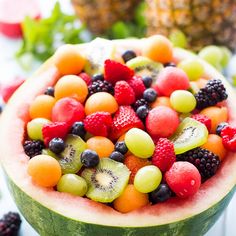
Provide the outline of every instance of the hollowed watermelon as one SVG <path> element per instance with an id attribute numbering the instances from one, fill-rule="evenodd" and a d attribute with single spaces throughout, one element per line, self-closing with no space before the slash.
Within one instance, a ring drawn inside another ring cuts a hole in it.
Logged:
<path id="1" fill-rule="evenodd" d="M 64 235 L 99 236 L 120 236 L 124 235 L 129 236 L 186 236 L 200 236 L 207 232 L 209 228 L 213 225 L 227 206 L 235 191 L 236 179 L 236 154 L 229 153 L 225 159 L 216 175 L 203 184 L 198 192 L 194 197 L 186 199 L 173 198 L 164 203 L 160 203 L 152 206 L 148 206 L 138 210 L 125 214 L 120 213 L 108 206 L 83 198 L 74 196 L 64 193 L 57 192 L 52 189 L 40 187 L 33 183 L 27 173 L 28 156 L 25 155 L 22 145 L 24 138 L 25 125 L 29 119 L 28 111 L 30 102 L 47 87 L 54 84 L 58 77 L 60 76 L 56 68 L 53 64 L 53 58 L 44 64 L 38 72 L 24 83 L 17 91 L 10 100 L 1 118 L 0 145 L 0 156 L 3 167 L 5 171 L 10 190 L 20 210 L 27 220 L 36 230 L 41 235 L 60 236 Z M 227 89 L 229 96 L 227 103 L 230 113 L 230 123 L 236 125 L 236 109 L 235 105 L 236 97 L 233 90 L 223 77 L 216 70 L 206 63 L 202 61 L 208 77 L 222 79 Z M 119 48 L 126 48 L 135 50 L 141 48 L 142 44 L 142 40 L 121 40 L 112 42 Z M 177 59 L 194 56 L 183 50 L 175 49 L 175 57 Z M 85 51 L 89 44 L 75 46 Z"/>

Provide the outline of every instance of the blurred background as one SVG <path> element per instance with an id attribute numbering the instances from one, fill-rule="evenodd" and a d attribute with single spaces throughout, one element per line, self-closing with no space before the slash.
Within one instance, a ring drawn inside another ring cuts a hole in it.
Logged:
<path id="1" fill-rule="evenodd" d="M 185 48 L 199 54 L 205 60 L 224 73 L 232 85 L 236 87 L 236 58 L 234 54 L 236 47 L 236 0 L 230 0 L 154 0 L 70 0 L 51 1 L 37 0 L 0 0 L 0 92 L 2 96 L 1 109 L 9 97 L 9 86 L 12 92 L 44 61 L 52 55 L 59 46 L 65 43 L 70 43 L 74 44 L 87 42 L 98 36 L 113 39 L 132 37 L 141 38 L 150 35 L 160 33 L 168 36 L 175 46 Z M 228 209 L 206 236 L 236 236 L 233 222 L 236 216 L 236 197 L 234 197 Z M 0 217 L 9 211 L 18 211 L 9 194 L 0 170 Z M 19 235 L 34 236 L 38 234 L 24 220 Z M 8 87 L 8 94 L 4 93 Z"/>

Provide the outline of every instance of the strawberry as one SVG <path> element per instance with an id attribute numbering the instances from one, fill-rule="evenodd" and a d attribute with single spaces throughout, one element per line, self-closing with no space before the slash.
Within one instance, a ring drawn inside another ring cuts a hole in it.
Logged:
<path id="1" fill-rule="evenodd" d="M 192 118 L 200 122 L 206 126 L 209 132 L 210 132 L 211 128 L 211 119 L 208 117 L 202 114 L 193 114 L 195 115 L 191 115 L 191 119 Z"/>
<path id="2" fill-rule="evenodd" d="M 172 142 L 166 138 L 160 138 L 157 143 L 155 149 L 152 159 L 152 164 L 156 166 L 163 172 L 167 171 L 173 164 L 176 160 L 176 156 L 174 150 L 174 146 Z"/>
<path id="3" fill-rule="evenodd" d="M 115 114 L 113 120 L 111 131 L 111 139 L 116 139 L 120 137 L 123 134 L 130 129 L 135 127 L 136 128 L 144 129 L 143 123 L 142 122 L 138 117 L 134 111 L 130 106 L 120 106 L 118 110 Z"/>
<path id="4" fill-rule="evenodd" d="M 135 94 L 133 90 L 130 86 L 126 81 L 117 81 L 114 88 L 115 94 L 114 96 L 116 100 L 119 105 L 130 105 L 135 102 Z"/>
<path id="5" fill-rule="evenodd" d="M 49 123 L 44 125 L 42 129 L 42 132 L 45 145 L 48 146 L 49 142 L 54 138 L 60 138 L 64 139 L 68 133 L 70 129 L 70 126 L 65 122 L 55 122 L 53 123 Z"/>
<path id="6" fill-rule="evenodd" d="M 146 89 L 140 76 L 134 76 L 126 82 L 128 82 L 128 83 L 133 89 L 135 93 L 136 99 L 138 99 L 142 97 L 143 95 L 143 93 L 145 90 Z"/>
<path id="7" fill-rule="evenodd" d="M 113 60 L 108 59 L 105 61 L 104 70 L 104 79 L 113 84 L 114 84 L 118 81 L 123 80 L 128 80 L 132 78 L 134 74 L 134 71 L 125 65 Z"/>
<path id="8" fill-rule="evenodd" d="M 78 76 L 83 79 L 86 83 L 88 85 L 90 85 L 92 81 L 91 77 L 87 74 L 87 73 L 83 72 L 78 75 Z"/>
<path id="9" fill-rule="evenodd" d="M 236 128 L 234 127 L 232 127 L 228 125 L 229 126 L 225 126 L 221 131 L 222 142 L 225 148 L 230 151 L 236 152 Z"/>
<path id="10" fill-rule="evenodd" d="M 86 130 L 87 131 L 92 134 L 94 135 L 101 136 L 108 136 L 112 123 L 112 118 L 109 112 L 95 112 L 95 113 L 88 115 L 84 120 L 84 126 Z"/>

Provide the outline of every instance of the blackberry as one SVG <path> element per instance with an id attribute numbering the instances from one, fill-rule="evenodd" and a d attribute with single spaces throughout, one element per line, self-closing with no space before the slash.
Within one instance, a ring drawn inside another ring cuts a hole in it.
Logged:
<path id="1" fill-rule="evenodd" d="M 112 84 L 107 81 L 96 80 L 98 81 L 94 81 L 91 85 L 88 86 L 89 92 L 89 96 L 90 96 L 95 93 L 100 92 L 107 92 L 113 95 L 114 95 L 114 89 L 112 85 Z"/>
<path id="2" fill-rule="evenodd" d="M 199 171 L 202 177 L 203 182 L 204 181 L 213 176 L 216 172 L 220 164 L 220 160 L 218 156 L 211 152 L 205 149 L 199 147 L 194 149 L 193 149 L 182 154 L 176 156 L 177 161 L 187 161 L 193 164 Z"/>
<path id="3" fill-rule="evenodd" d="M 144 99 L 143 98 L 136 100 L 136 101 L 133 105 L 134 110 L 136 111 L 140 106 L 144 106 L 148 107 L 148 102 Z"/>
<path id="4" fill-rule="evenodd" d="M 38 155 L 42 154 L 42 150 L 45 148 L 44 144 L 41 140 L 37 140 L 29 141 L 31 140 L 26 140 L 24 143 L 23 148 L 24 146 L 24 150 L 26 154 L 27 155 L 31 158 L 37 155 Z"/>
<path id="5" fill-rule="evenodd" d="M 209 80 L 204 88 L 200 89 L 198 93 L 194 95 L 197 101 L 197 105 L 196 108 L 199 109 L 203 109 L 207 107 L 216 105 L 217 103 L 227 99 L 228 95 L 227 96 L 226 90 L 224 86 L 220 80 L 214 79 L 213 80 Z"/>
<path id="6" fill-rule="evenodd" d="M 3 236 L 17 236 L 21 223 L 20 215 L 18 213 L 10 212 L 6 214 L 5 214 L 1 220 L 0 218 L 0 235 Z"/>

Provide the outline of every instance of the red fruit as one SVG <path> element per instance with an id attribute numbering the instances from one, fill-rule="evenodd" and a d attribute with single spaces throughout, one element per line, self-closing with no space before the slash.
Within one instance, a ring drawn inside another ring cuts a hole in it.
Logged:
<path id="1" fill-rule="evenodd" d="M 116 100 L 119 105 L 130 105 L 135 102 L 135 95 L 134 91 L 126 81 L 119 81 L 115 84 L 114 91 L 115 95 L 114 96 Z"/>
<path id="2" fill-rule="evenodd" d="M 84 119 L 85 115 L 84 108 L 82 104 L 76 100 L 72 98 L 67 97 L 65 98 L 59 99 L 54 106 L 52 110 L 52 121 L 55 122 L 66 122 L 70 127 L 74 122 L 78 121 L 82 121 Z"/>
<path id="3" fill-rule="evenodd" d="M 179 68 L 175 67 L 165 67 L 159 74 L 156 83 L 157 83 L 159 91 L 165 96 L 170 96 L 173 91 L 178 90 L 187 90 L 190 86 L 189 80 L 188 77 L 184 71 Z"/>
<path id="4" fill-rule="evenodd" d="M 224 146 L 227 150 L 235 152 L 236 150 L 236 129 L 235 127 L 227 126 L 225 127 L 221 130 L 221 132 L 222 142 Z"/>
<path id="5" fill-rule="evenodd" d="M 108 59 L 105 61 L 104 70 L 104 76 L 105 80 L 106 80 L 111 83 L 114 84 L 118 81 L 123 80 L 127 80 L 131 79 L 134 74 L 134 71 L 125 65 L 113 60 Z"/>
<path id="6" fill-rule="evenodd" d="M 163 172 L 165 172 L 170 169 L 170 168 L 174 163 L 176 160 L 176 156 L 174 151 L 174 147 L 173 143 L 169 140 L 165 138 L 160 138 L 157 143 L 155 149 L 154 153 L 152 157 L 152 164 L 156 166 Z"/>
<path id="7" fill-rule="evenodd" d="M 194 195 L 198 190 L 200 188 L 201 182 L 201 176 L 197 168 L 192 164 L 188 162 L 184 162 L 180 161 L 181 162 L 175 162 L 172 166 L 165 174 L 165 178 L 167 182 L 167 183 L 171 189 L 178 197 L 183 198 L 190 197 Z"/>
<path id="8" fill-rule="evenodd" d="M 146 128 L 148 133 L 153 137 L 169 137 L 174 133 L 177 128 L 179 124 L 179 120 L 177 112 L 170 108 L 166 106 L 158 106 L 151 110 L 148 115 L 146 119 Z"/>
<path id="9" fill-rule="evenodd" d="M 137 128 L 144 129 L 143 123 L 142 122 L 137 116 L 133 109 L 129 106 L 120 106 L 118 110 L 115 114 L 113 120 L 113 122 L 111 130 L 111 139 L 116 139 L 118 138 L 127 131 L 132 128 Z"/>
<path id="10" fill-rule="evenodd" d="M 127 81 L 128 83 L 133 89 L 135 93 L 136 99 L 137 99 L 143 96 L 143 93 L 146 88 L 145 87 L 141 78 L 142 77 L 137 76 L 133 76 L 132 78 Z"/>
<path id="11" fill-rule="evenodd" d="M 83 72 L 78 75 L 78 76 L 83 79 L 86 83 L 88 85 L 90 85 L 92 81 L 91 77 L 87 74 L 87 73 Z"/>
<path id="12" fill-rule="evenodd" d="M 97 112 L 87 116 L 84 120 L 84 124 L 86 131 L 87 131 L 92 134 L 98 136 L 103 136 L 107 137 L 111 127 L 112 123 L 112 118 L 109 112 Z"/>
<path id="13" fill-rule="evenodd" d="M 16 77 L 14 80 L 8 83 L 2 85 L 1 90 L 1 95 L 3 99 L 3 100 L 6 104 L 12 95 L 16 90 L 25 80 L 24 78 L 20 77 Z"/>
<path id="14" fill-rule="evenodd" d="M 202 114 L 195 114 L 190 117 L 200 122 L 206 126 L 209 132 L 210 132 L 211 128 L 211 119 L 208 117 Z"/>
<path id="15" fill-rule="evenodd" d="M 49 123 L 44 125 L 42 129 L 42 132 L 45 145 L 48 146 L 48 145 L 51 140 L 52 139 L 58 137 L 56 138 L 60 138 L 64 139 L 68 133 L 70 128 L 70 126 L 65 122 L 57 122 L 53 123 Z"/>

